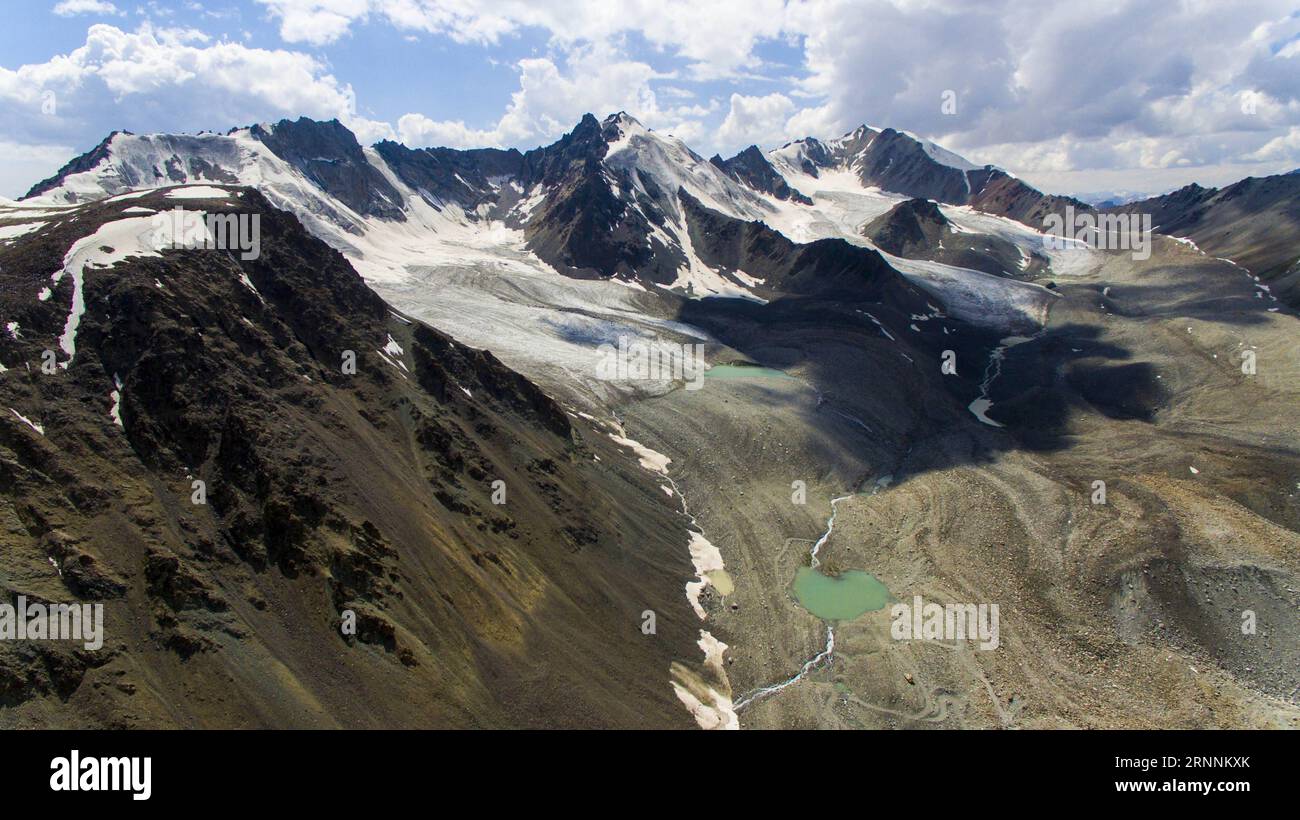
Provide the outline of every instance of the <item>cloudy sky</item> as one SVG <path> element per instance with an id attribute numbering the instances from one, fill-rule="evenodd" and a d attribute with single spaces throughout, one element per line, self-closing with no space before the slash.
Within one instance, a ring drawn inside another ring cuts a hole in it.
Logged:
<path id="1" fill-rule="evenodd" d="M 678 135 L 704 155 L 807 136 L 834 137 L 864 123 L 919 132 L 977 162 L 997 164 L 1049 191 L 1082 194 L 1117 191 L 1160 193 L 1193 181 L 1211 185 L 1300 167 L 1300 3 L 1268 0 L 1095 0 L 1084 5 L 1018 0 L 229 0 L 6 0 L 0 35 L 0 195 L 14 197 L 116 128 L 137 132 L 218 130 L 297 115 L 341 119 L 366 143 L 389 137 L 413 145 L 536 147 L 568 131 L 583 113 L 630 112 L 651 127 Z"/>

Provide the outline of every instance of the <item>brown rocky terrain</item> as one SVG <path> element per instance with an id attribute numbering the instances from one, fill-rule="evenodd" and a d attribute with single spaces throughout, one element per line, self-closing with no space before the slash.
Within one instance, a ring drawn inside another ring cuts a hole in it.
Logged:
<path id="1" fill-rule="evenodd" d="M 1208 254 L 1230 259 L 1270 284 L 1278 297 L 1293 307 L 1300 306 L 1300 213 L 1300 173 L 1294 172 L 1260 178 L 1250 177 L 1220 189 L 1192 184 L 1171 193 L 1109 209 L 1121 213 L 1151 213 L 1157 232 L 1189 239 Z"/>
<path id="2" fill-rule="evenodd" d="M 690 726 L 692 721 L 669 687 L 670 665 L 698 666 L 698 625 L 681 587 L 692 574 L 682 516 L 628 452 L 491 356 L 391 312 L 338 254 L 249 189 L 231 189 L 239 211 L 261 216 L 261 256 L 251 261 L 221 250 L 176 249 L 87 270 L 74 358 L 57 345 L 73 297 L 71 276 L 49 284 L 72 242 L 134 209 L 171 209 L 165 192 L 82 206 L 0 253 L 0 311 L 19 328 L 1 340 L 0 537 L 6 558 L 0 576 L 6 599 L 103 603 L 105 647 L 93 652 L 67 642 L 4 642 L 0 647 L 0 722 L 7 726 L 220 727 Z M 657 634 L 640 632 L 645 609 L 657 613 Z M 224 201 L 186 200 L 186 208 L 230 208 Z M 40 370 L 47 348 L 67 367 Z M 342 370 L 346 350 L 356 352 L 355 375 Z M 494 481 L 504 481 L 505 504 L 493 504 Z M 194 504 L 194 481 L 203 481 L 207 503 Z M 355 614 L 355 635 L 341 628 Z"/>

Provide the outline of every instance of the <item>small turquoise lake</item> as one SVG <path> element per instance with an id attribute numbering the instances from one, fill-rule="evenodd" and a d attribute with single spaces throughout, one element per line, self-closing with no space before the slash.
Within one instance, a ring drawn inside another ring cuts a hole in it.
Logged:
<path id="1" fill-rule="evenodd" d="M 811 567 L 801 567 L 797 572 L 793 587 L 796 600 L 811 614 L 828 621 L 845 621 L 854 619 L 868 612 L 883 609 L 890 600 L 890 593 L 884 584 L 871 574 L 860 570 L 845 571 L 836 576 L 828 576 Z"/>

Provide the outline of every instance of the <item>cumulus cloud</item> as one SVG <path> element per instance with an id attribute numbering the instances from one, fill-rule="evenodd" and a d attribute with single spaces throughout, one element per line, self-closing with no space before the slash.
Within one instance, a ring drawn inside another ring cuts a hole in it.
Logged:
<path id="1" fill-rule="evenodd" d="M 788 136 L 787 123 L 796 107 L 794 102 L 783 94 L 775 92 L 764 96 L 748 96 L 732 93 L 730 100 L 730 108 L 718 131 L 718 144 L 729 150 L 741 149 L 751 144 L 768 145 L 782 141 Z"/>
<path id="2" fill-rule="evenodd" d="M 370 4 L 365 0 L 315 0 L 311 2 L 269 2 L 258 0 L 269 6 L 280 21 L 280 36 L 288 43 L 307 43 L 313 45 L 323 45 L 335 42 L 346 34 L 354 22 L 367 16 Z"/>
<path id="3" fill-rule="evenodd" d="M 435 121 L 423 114 L 415 113 L 407 113 L 399 118 L 397 126 L 397 139 L 405 144 L 414 147 L 429 147 L 438 146 L 458 148 L 483 147 L 498 147 L 503 143 L 495 129 L 472 129 L 461 120 Z"/>
<path id="4" fill-rule="evenodd" d="M 793 6 L 786 25 L 804 35 L 804 60 L 808 75 L 796 84 L 804 94 L 821 101 L 806 118 L 843 133 L 866 122 L 934 133 L 950 131 L 974 120 L 980 110 L 1013 104 L 1015 63 L 999 2 L 979 3 L 935 2 L 922 4 L 869 0 L 825 0 Z M 941 107 L 946 96 L 956 99 L 955 113 L 947 113 Z"/>
<path id="5" fill-rule="evenodd" d="M 626 58 L 617 43 L 577 44 L 562 54 L 517 61 L 518 87 L 497 122 L 477 128 L 459 119 L 438 120 L 418 111 L 404 114 L 393 124 L 361 115 L 353 88 L 335 78 L 320 59 L 303 51 L 253 48 L 241 43 L 214 40 L 197 29 L 157 27 L 147 23 L 132 32 L 107 24 L 91 25 L 82 46 L 44 62 L 0 69 L 0 114 L 5 115 L 5 137 L 23 145 L 76 145 L 83 151 L 112 130 L 153 131 L 225 130 L 230 126 L 303 115 L 320 119 L 336 118 L 352 129 L 363 144 L 394 137 L 414 146 L 442 145 L 462 147 L 540 143 L 565 133 L 587 111 L 601 115 L 624 109 L 653 127 L 693 140 L 706 134 L 700 119 L 717 110 L 718 102 L 703 102 L 670 91 L 662 102 L 651 84 L 666 77 L 645 62 Z"/>
<path id="6" fill-rule="evenodd" d="M 1283 135 L 1300 121 L 1300 21 L 1285 2 L 1185 3 L 1165 8 L 1131 0 L 1094 3 L 1081 15 L 1076 8 L 1010 0 L 969 3 L 941 0 L 921 4 L 880 0 L 826 0 L 792 5 L 785 28 L 805 33 L 805 76 L 796 85 L 812 103 L 792 116 L 791 127 L 815 134 L 842 133 L 865 121 L 924 133 L 980 162 L 994 162 L 1018 171 L 1058 172 L 1122 168 L 1147 170 L 1197 167 L 1269 157 L 1297 163 Z"/>
<path id="7" fill-rule="evenodd" d="M 1284 135 L 1300 122 L 1300 21 L 1282 0 L 1261 0 L 1252 4 L 1186 3 L 1164 8 L 1135 0 L 1095 2 L 1084 15 L 1069 6 L 1045 7 L 1034 0 L 795 0 L 753 0 L 704 3 L 687 0 L 259 0 L 279 22 L 285 40 L 318 45 L 338 41 L 359 21 L 383 22 L 396 28 L 489 45 L 525 30 L 544 31 L 557 55 L 519 63 L 520 85 L 497 124 L 475 128 L 455 119 L 437 122 L 413 113 L 399 131 L 414 138 L 503 143 L 552 134 L 582 111 L 638 110 L 644 118 L 702 137 L 706 149 L 735 149 L 751 142 L 768 145 L 803 135 L 840 135 L 863 123 L 909 129 L 947 143 L 978 161 L 1004 162 L 1013 169 L 1164 168 L 1264 157 L 1295 158 Z M 667 115 L 656 100 L 681 91 L 682 81 L 737 79 L 768 68 L 758 56 L 759 44 L 780 40 L 801 50 L 802 66 L 786 76 L 766 74 L 777 86 L 762 93 L 733 91 L 721 121 Z M 569 64 L 631 32 L 680 61 L 682 75 L 659 91 L 644 63 L 623 58 L 595 68 L 599 77 L 578 75 Z M 625 94 L 602 93 L 602 79 L 624 76 Z"/>
<path id="8" fill-rule="evenodd" d="M 260 49 L 225 41 L 212 42 L 206 34 L 193 29 L 155 27 L 147 23 L 130 32 L 103 23 L 90 26 L 84 45 L 42 63 L 25 65 L 13 70 L 0 67 L 0 108 L 7 138 L 23 144 L 85 143 L 102 137 L 112 130 L 167 131 L 224 130 L 232 125 L 302 115 L 325 119 L 337 118 L 366 138 L 392 135 L 392 127 L 359 116 L 352 88 L 334 78 L 316 58 L 300 52 Z"/>
<path id="9" fill-rule="evenodd" d="M 1285 134 L 1272 139 L 1256 151 L 1251 154 L 1250 158 L 1262 161 L 1277 160 L 1282 160 L 1294 162 L 1296 157 L 1300 155 L 1300 127 L 1291 127 Z"/>
<path id="10" fill-rule="evenodd" d="M 459 120 L 435 121 L 422 114 L 409 113 L 400 118 L 397 130 L 402 141 L 413 146 L 444 145 L 454 147 L 495 146 L 535 143 L 556 137 L 571 129 L 584 113 L 600 116 L 624 110 L 649 126 L 666 130 L 684 139 L 699 136 L 704 130 L 698 119 L 714 111 L 716 104 L 663 104 L 650 84 L 663 76 L 645 62 L 623 59 L 618 51 L 606 45 L 575 47 L 561 60 L 549 57 L 528 58 L 518 61 L 519 85 L 499 120 L 490 128 L 474 129 Z"/>
<path id="11" fill-rule="evenodd" d="M 497 0 L 257 0 L 285 43 L 282 49 L 252 49 L 190 29 L 90 27 L 83 47 L 40 64 L 0 70 L 0 112 L 8 115 L 3 137 L 23 145 L 86 144 L 111 128 L 190 131 L 287 116 L 338 117 L 365 142 L 392 136 L 413 145 L 537 145 L 567 131 L 582 114 L 626 110 L 653 128 L 674 133 L 704 153 L 773 145 L 798 136 L 838 136 L 863 123 L 919 132 L 979 162 L 996 162 L 1042 185 L 1085 173 L 1128 169 L 1159 180 L 1194 178 L 1199 169 L 1251 165 L 1258 174 L 1300 164 L 1300 18 L 1284 0 L 1156 6 L 1142 0 L 1098 0 L 1085 13 L 1028 0 Z M 351 87 L 335 77 L 314 48 L 347 48 L 350 31 L 362 24 L 393 26 L 403 36 L 479 45 L 492 60 L 506 38 L 542 35 L 545 48 L 511 64 L 519 80 L 494 117 L 469 122 L 461 111 L 407 111 L 391 123 L 364 116 Z M 118 9 L 103 0 L 66 0 L 54 7 L 59 14 L 112 13 Z M 45 112 L 52 93 L 58 113 Z"/>

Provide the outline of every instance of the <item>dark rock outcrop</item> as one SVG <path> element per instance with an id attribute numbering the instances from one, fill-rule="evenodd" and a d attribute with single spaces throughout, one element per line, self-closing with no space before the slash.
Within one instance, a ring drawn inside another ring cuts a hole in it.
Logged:
<path id="1" fill-rule="evenodd" d="M 778 173 L 757 146 L 752 145 L 725 161 L 720 155 L 716 155 L 709 161 L 721 169 L 734 179 L 758 191 L 770 194 L 779 200 L 786 200 L 806 205 L 813 205 L 812 200 L 798 191 L 790 187 L 784 177 Z"/>
<path id="2" fill-rule="evenodd" d="M 923 259 L 1013 278 L 1031 278 L 1046 272 L 1048 260 L 1036 253 L 1023 255 L 1018 245 L 997 236 L 955 230 L 936 202 L 929 200 L 913 199 L 900 203 L 862 228 L 862 235 L 887 253 L 910 259 Z"/>

